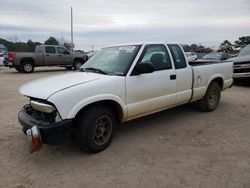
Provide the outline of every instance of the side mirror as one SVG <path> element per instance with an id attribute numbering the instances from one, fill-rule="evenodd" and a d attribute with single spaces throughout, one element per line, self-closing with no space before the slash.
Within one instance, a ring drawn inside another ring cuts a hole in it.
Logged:
<path id="1" fill-rule="evenodd" d="M 136 68 L 137 75 L 141 74 L 145 74 L 154 72 L 155 70 L 153 66 L 151 66 L 153 65 L 147 62 L 142 62 L 144 63 L 138 63 L 135 68 Z"/>

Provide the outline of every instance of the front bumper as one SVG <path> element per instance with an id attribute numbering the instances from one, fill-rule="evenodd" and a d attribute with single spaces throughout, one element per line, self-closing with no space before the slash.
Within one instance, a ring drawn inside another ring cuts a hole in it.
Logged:
<path id="1" fill-rule="evenodd" d="M 25 108 L 23 108 L 18 114 L 18 120 L 19 122 L 22 126 L 25 133 L 33 127 L 35 126 L 38 128 L 42 143 L 54 145 L 55 144 L 59 144 L 65 141 L 70 139 L 72 128 L 73 121 L 72 119 L 64 120 L 54 123 L 50 123 L 37 120 L 26 112 Z"/>

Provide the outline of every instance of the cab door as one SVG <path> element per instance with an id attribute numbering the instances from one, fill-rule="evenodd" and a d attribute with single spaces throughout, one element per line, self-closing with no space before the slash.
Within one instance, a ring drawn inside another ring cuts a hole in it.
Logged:
<path id="1" fill-rule="evenodd" d="M 175 44 L 168 44 L 173 60 L 175 66 L 176 76 L 176 104 L 179 104 L 177 105 L 188 103 L 191 98 L 192 92 L 192 87 L 193 77 L 191 65 L 190 67 L 185 59 L 184 52 L 180 46 L 181 45 Z"/>
<path id="2" fill-rule="evenodd" d="M 151 73 L 135 75 L 136 68 L 132 71 L 130 75 L 127 75 L 126 80 L 127 104 L 128 110 L 128 119 L 146 114 L 164 109 L 175 105 L 176 97 L 175 90 L 176 92 L 176 74 L 169 56 L 169 53 L 167 49 L 164 45 L 147 45 L 144 49 L 141 56 L 138 61 L 137 64 L 148 62 L 154 67 L 155 71 Z"/>
<path id="3" fill-rule="evenodd" d="M 44 61 L 44 65 L 50 66 L 51 65 L 57 65 L 58 61 L 58 59 L 55 47 L 53 46 L 45 46 Z"/>
<path id="4" fill-rule="evenodd" d="M 73 61 L 72 63 L 72 54 L 67 50 L 63 47 L 57 47 L 58 59 L 61 65 L 72 65 Z"/>

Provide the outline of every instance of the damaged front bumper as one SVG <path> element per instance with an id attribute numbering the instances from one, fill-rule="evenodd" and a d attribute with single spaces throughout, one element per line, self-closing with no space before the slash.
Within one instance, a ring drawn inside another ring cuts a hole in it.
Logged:
<path id="1" fill-rule="evenodd" d="M 18 114 L 18 120 L 19 122 L 22 126 L 23 131 L 27 136 L 31 150 L 36 151 L 40 150 L 41 147 L 43 143 L 45 144 L 49 144 L 53 145 L 55 144 L 59 144 L 67 140 L 69 140 L 71 134 L 72 128 L 72 124 L 73 120 L 72 119 L 62 120 L 58 122 L 47 122 L 40 119 L 34 116 L 30 113 L 31 107 L 27 104 Z"/>

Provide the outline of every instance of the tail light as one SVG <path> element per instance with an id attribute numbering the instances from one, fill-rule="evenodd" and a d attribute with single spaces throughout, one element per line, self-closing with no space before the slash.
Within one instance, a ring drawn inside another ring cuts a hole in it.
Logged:
<path id="1" fill-rule="evenodd" d="M 8 53 L 8 59 L 9 61 L 13 61 L 14 59 L 14 54 L 12 53 Z"/>

